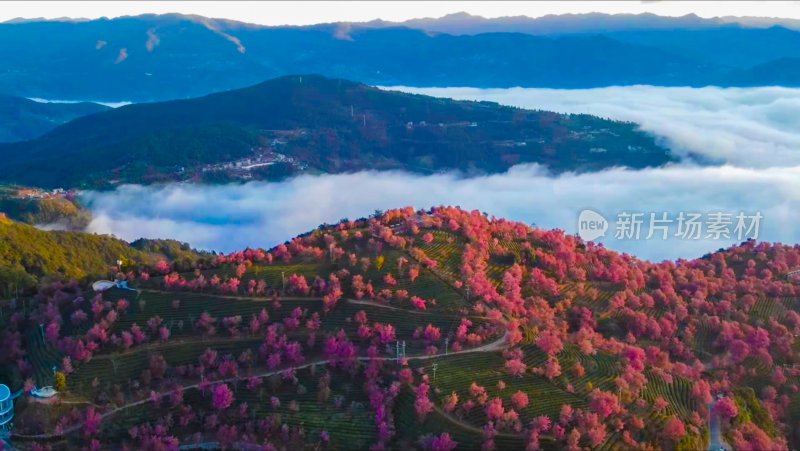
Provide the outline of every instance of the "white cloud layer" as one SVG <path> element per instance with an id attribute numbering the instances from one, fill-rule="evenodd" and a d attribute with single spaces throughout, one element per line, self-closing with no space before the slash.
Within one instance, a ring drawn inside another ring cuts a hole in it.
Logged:
<path id="1" fill-rule="evenodd" d="M 800 165 L 800 89 L 777 87 L 749 88 L 675 88 L 648 86 L 627 86 L 591 89 L 569 90 L 521 88 L 503 89 L 454 88 L 422 88 L 394 87 L 388 88 L 429 95 L 466 100 L 486 100 L 519 107 L 570 113 L 586 113 L 614 119 L 636 122 L 645 130 L 662 139 L 665 144 L 679 154 L 685 155 L 691 153 L 719 162 L 744 167 L 761 168 Z"/>
<path id="2" fill-rule="evenodd" d="M 181 184 L 156 187 L 123 186 L 112 192 L 88 192 L 85 196 L 95 215 L 90 231 L 115 234 L 129 240 L 141 237 L 180 239 L 200 248 L 229 251 L 255 246 L 270 247 L 324 223 L 333 223 L 344 217 L 354 218 L 368 215 L 375 210 L 412 205 L 420 209 L 438 205 L 454 205 L 548 228 L 560 228 L 576 234 L 578 213 L 587 207 L 605 215 L 612 223 L 604 244 L 652 260 L 698 257 L 706 253 L 738 242 L 735 238 L 717 241 L 659 240 L 614 240 L 614 221 L 619 211 L 652 213 L 669 212 L 673 217 L 680 211 L 705 213 L 762 213 L 760 240 L 800 243 L 800 117 L 800 89 L 774 88 L 734 89 L 633 86 L 584 90 L 433 88 L 404 90 L 463 99 L 491 100 L 522 107 L 568 112 L 584 112 L 640 123 L 643 129 L 656 135 L 677 152 L 698 154 L 726 163 L 720 166 L 704 167 L 687 164 L 639 171 L 616 169 L 587 174 L 565 174 L 554 177 L 534 165 L 514 167 L 508 173 L 465 179 L 453 174 L 426 176 L 396 172 L 365 172 L 339 175 L 303 176 L 280 183 L 251 183 L 242 185 L 204 186 Z M 647 236 L 646 221 L 641 234 Z"/>
<path id="3" fill-rule="evenodd" d="M 800 209 L 800 167 L 765 169 L 748 169 L 729 167 L 675 167 L 637 171 L 618 169 L 589 174 L 549 176 L 535 166 L 517 166 L 507 173 L 466 179 L 450 174 L 425 176 L 395 172 L 365 172 L 337 175 L 303 176 L 284 182 L 213 186 L 178 184 L 156 187 L 124 186 L 110 192 L 89 192 L 84 195 L 95 215 L 89 231 L 114 234 L 129 241 L 141 237 L 180 239 L 201 248 L 228 251 L 257 246 L 270 247 L 325 222 L 332 223 L 344 217 L 354 218 L 368 215 L 375 210 L 410 205 L 421 208 L 445 204 L 480 210 L 496 216 L 576 233 L 578 213 L 585 208 L 597 210 L 613 221 L 618 211 L 669 212 L 689 211 L 734 213 L 760 211 L 763 215 L 760 238 L 770 241 L 800 242 Z M 699 257 L 705 253 L 735 243 L 735 239 L 716 241 L 657 240 L 618 241 L 610 237 L 604 241 L 608 247 L 653 260 Z"/>

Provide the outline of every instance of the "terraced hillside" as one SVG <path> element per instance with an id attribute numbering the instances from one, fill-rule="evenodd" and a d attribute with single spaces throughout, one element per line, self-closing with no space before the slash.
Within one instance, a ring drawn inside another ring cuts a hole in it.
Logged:
<path id="1" fill-rule="evenodd" d="M 391 210 L 375 217 L 321 227 L 268 251 L 250 249 L 228 255 L 133 263 L 125 277 L 130 288 L 95 293 L 76 283 L 45 283 L 36 295 L 0 306 L 3 325 L 1 362 L 12 390 L 53 385 L 60 393 L 46 402 L 25 394 L 18 399 L 12 445 L 20 449 L 176 449 L 180 448 L 264 449 L 706 449 L 716 420 L 726 443 L 735 448 L 782 449 L 799 445 L 791 425 L 799 423 L 800 304 L 800 288 L 782 275 L 800 264 L 800 248 L 749 242 L 695 261 L 651 264 L 583 242 L 572 236 L 443 206 L 429 211 Z"/>

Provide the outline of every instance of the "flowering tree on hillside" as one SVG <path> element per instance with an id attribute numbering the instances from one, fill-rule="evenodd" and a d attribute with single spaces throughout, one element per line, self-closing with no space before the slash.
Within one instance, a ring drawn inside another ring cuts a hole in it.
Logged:
<path id="1" fill-rule="evenodd" d="M 213 408 L 219 411 L 224 410 L 231 406 L 234 400 L 234 396 L 227 384 L 219 384 L 214 386 L 212 390 L 212 404 Z"/>

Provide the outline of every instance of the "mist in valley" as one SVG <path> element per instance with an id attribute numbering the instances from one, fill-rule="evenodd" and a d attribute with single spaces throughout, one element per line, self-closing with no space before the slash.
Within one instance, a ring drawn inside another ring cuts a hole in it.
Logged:
<path id="1" fill-rule="evenodd" d="M 682 163 L 668 167 L 637 170 L 617 168 L 594 173 L 553 175 L 537 165 L 519 165 L 505 173 L 467 178 L 455 173 L 431 175 L 370 171 L 337 175 L 301 176 L 278 183 L 255 182 L 244 184 L 216 185 L 175 184 L 149 187 L 126 185 L 109 192 L 85 192 L 82 197 L 95 215 L 88 229 L 93 232 L 113 234 L 129 241 L 140 237 L 175 238 L 199 248 L 227 252 L 248 247 L 270 247 L 323 224 L 367 216 L 375 211 L 410 205 L 424 209 L 439 205 L 454 205 L 546 228 L 557 228 L 576 234 L 579 211 L 592 208 L 613 222 L 619 212 L 667 213 L 673 218 L 680 212 L 762 214 L 758 239 L 791 243 L 800 241 L 798 228 L 800 187 L 800 89 L 776 88 L 669 88 L 634 86 L 583 90 L 438 88 L 390 88 L 460 99 L 489 100 L 520 107 L 589 114 L 635 122 L 683 158 Z M 613 225 L 600 241 L 608 247 L 651 260 L 694 258 L 738 242 L 735 236 L 722 240 L 646 239 L 646 223 L 640 240 L 616 240 Z"/>

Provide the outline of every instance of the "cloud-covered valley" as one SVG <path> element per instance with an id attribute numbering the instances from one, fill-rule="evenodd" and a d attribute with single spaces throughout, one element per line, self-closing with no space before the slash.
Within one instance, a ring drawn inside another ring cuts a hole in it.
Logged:
<path id="1" fill-rule="evenodd" d="M 759 238 L 773 241 L 800 242 L 800 209 L 800 167 L 760 170 L 725 167 L 699 168 L 680 167 L 633 171 L 620 169 L 591 174 L 548 176 L 535 166 L 517 166 L 507 173 L 482 177 L 462 178 L 452 174 L 424 176 L 395 172 L 364 172 L 351 174 L 298 177 L 282 183 L 251 183 L 240 185 L 205 186 L 178 184 L 157 187 L 123 186 L 112 192 L 91 192 L 84 195 L 95 215 L 90 231 L 113 234 L 128 240 L 144 237 L 168 237 L 186 241 L 200 248 L 228 251 L 256 246 L 270 247 L 325 222 L 333 223 L 344 217 L 355 218 L 368 215 L 375 210 L 410 205 L 421 208 L 445 204 L 480 210 L 492 215 L 575 233 L 579 211 L 589 207 L 612 219 L 619 211 L 662 212 L 689 211 L 735 213 L 760 211 L 763 215 Z M 643 240 L 616 241 L 611 232 L 605 242 L 608 247 L 654 260 L 696 257 L 736 241 Z"/>
<path id="2" fill-rule="evenodd" d="M 777 87 L 749 88 L 682 88 L 647 86 L 625 86 L 604 88 L 569 90 L 520 88 L 503 89 L 453 88 L 420 88 L 398 87 L 386 88 L 428 95 L 465 100 L 485 100 L 523 108 L 547 110 L 565 113 L 586 113 L 612 119 L 636 122 L 644 130 L 662 139 L 664 144 L 680 155 L 700 155 L 709 160 L 745 167 L 763 168 L 781 166 L 800 165 L 800 89 Z"/>
<path id="3" fill-rule="evenodd" d="M 680 155 L 694 154 L 720 162 L 720 166 L 699 166 L 690 161 L 676 166 L 636 171 L 615 169 L 595 173 L 552 176 L 534 165 L 518 166 L 503 174 L 466 178 L 453 173 L 426 176 L 397 172 L 364 172 L 338 175 L 302 176 L 279 183 L 255 183 L 215 186 L 180 184 L 148 187 L 124 186 L 110 192 L 86 192 L 83 197 L 95 214 L 89 230 L 116 235 L 129 241 L 140 237 L 180 239 L 200 248 L 229 252 L 249 246 L 270 247 L 324 223 L 370 215 L 375 210 L 411 205 L 421 209 L 437 205 L 455 205 L 547 228 L 560 228 L 575 234 L 579 211 L 589 207 L 612 220 L 619 211 L 676 214 L 680 212 L 762 213 L 759 240 L 800 243 L 800 113 L 800 90 L 781 88 L 729 89 L 711 88 L 667 88 L 636 86 L 585 90 L 436 88 L 403 90 L 464 99 L 489 100 L 522 107 L 577 113 L 583 112 L 638 123 Z M 725 240 L 614 240 L 612 228 L 603 242 L 609 247 L 652 260 L 693 258 L 736 242 L 735 237 Z"/>

